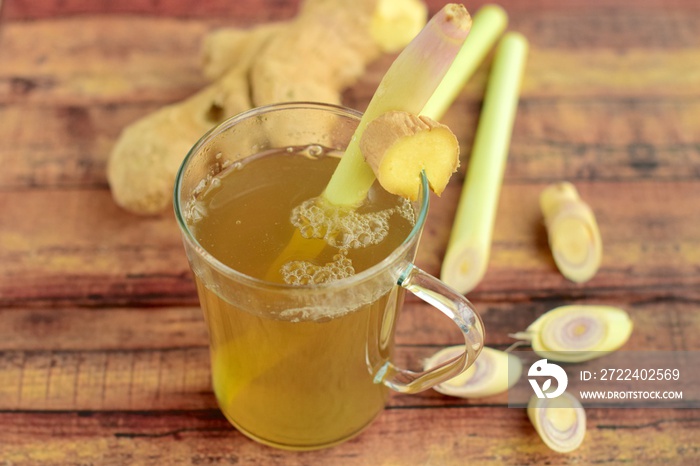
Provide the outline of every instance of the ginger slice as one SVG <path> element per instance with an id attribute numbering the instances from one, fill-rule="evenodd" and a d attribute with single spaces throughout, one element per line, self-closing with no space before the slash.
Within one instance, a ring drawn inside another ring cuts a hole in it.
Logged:
<path id="1" fill-rule="evenodd" d="M 578 284 L 587 281 L 593 277 L 599 268 L 602 260 L 602 242 L 596 220 L 592 210 L 585 202 L 581 200 L 576 189 L 571 183 L 563 182 L 549 186 L 541 193 L 540 204 L 548 234 L 549 242 L 556 265 L 562 274 L 568 279 Z"/>
<path id="2" fill-rule="evenodd" d="M 421 172 L 424 170 L 431 190 L 440 196 L 452 176 L 459 166 L 459 143 L 456 137 L 448 127 L 427 117 L 400 111 L 390 111 L 370 122 L 365 130 L 360 143 L 360 149 L 382 187 L 389 192 L 413 200 L 418 198 L 420 188 Z"/>

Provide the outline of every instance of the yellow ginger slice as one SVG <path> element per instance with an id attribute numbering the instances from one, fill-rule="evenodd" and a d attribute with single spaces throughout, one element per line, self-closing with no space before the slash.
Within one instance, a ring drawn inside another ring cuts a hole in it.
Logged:
<path id="1" fill-rule="evenodd" d="M 459 143 L 456 137 L 448 127 L 429 118 L 401 111 L 389 111 L 369 123 L 360 142 L 360 149 L 365 159 L 383 188 L 391 193 L 413 200 L 418 198 L 420 187 L 421 172 L 425 171 L 431 190 L 440 196 L 452 176 L 459 166 Z"/>
<path id="2" fill-rule="evenodd" d="M 602 241 L 596 220 L 592 210 L 585 202 L 581 200 L 576 189 L 571 183 L 563 182 L 549 186 L 540 195 L 540 205 L 545 221 L 551 250 L 556 264 L 561 273 L 568 279 L 577 283 L 585 282 L 592 278 L 599 269 L 602 259 Z"/>

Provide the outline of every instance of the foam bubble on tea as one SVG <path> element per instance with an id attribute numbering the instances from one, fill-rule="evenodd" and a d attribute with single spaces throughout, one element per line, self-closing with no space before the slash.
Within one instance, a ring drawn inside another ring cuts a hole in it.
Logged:
<path id="1" fill-rule="evenodd" d="M 316 197 L 308 200 L 293 209 L 290 220 L 304 238 L 311 239 L 322 239 L 328 245 L 338 250 L 330 262 L 321 265 L 309 260 L 298 260 L 285 263 L 279 270 L 286 284 L 298 285 L 327 283 L 355 275 L 355 270 L 347 253 L 351 249 L 357 249 L 380 244 L 389 235 L 391 215 L 399 215 L 412 224 L 415 224 L 414 213 L 408 201 L 397 198 L 398 205 L 378 211 L 360 212 L 354 209 L 331 206 L 324 202 L 322 198 Z"/>

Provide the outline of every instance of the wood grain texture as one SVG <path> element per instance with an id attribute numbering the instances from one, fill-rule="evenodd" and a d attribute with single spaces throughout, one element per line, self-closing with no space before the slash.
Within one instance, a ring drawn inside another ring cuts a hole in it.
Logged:
<path id="1" fill-rule="evenodd" d="M 393 395 L 380 419 L 359 437 L 334 449 L 303 453 L 280 452 L 253 443 L 234 430 L 219 412 L 211 389 L 206 329 L 172 212 L 148 218 L 131 216 L 114 205 L 104 176 L 108 154 L 124 126 L 168 103 L 179 101 L 208 84 L 201 71 L 200 43 L 208 32 L 223 26 L 245 27 L 294 16 L 300 1 L 214 0 L 96 0 L 4 0 L 0 17 L 0 421 L 0 465 L 245 464 L 313 465 L 611 464 L 694 465 L 700 462 L 697 440 L 700 416 L 692 409 L 587 409 L 588 433 L 582 448 L 568 455 L 554 454 L 541 443 L 523 410 L 508 408 L 505 394 L 477 401 L 449 398 L 430 390 L 414 396 Z M 615 305 L 629 311 L 635 329 L 624 351 L 698 351 L 700 323 L 700 40 L 700 3 L 694 0 L 503 0 L 512 29 L 526 34 L 530 49 L 499 207 L 490 262 L 484 281 L 468 296 L 483 315 L 487 345 L 504 350 L 515 341 L 509 337 L 555 306 L 574 303 Z M 603 267 L 592 281 L 577 286 L 561 277 L 553 262 L 536 200 L 549 182 L 571 180 L 597 215 L 604 243 Z M 444 119 L 461 141 L 462 167 L 441 198 L 433 198 L 416 264 L 438 275 L 469 157 L 490 64 L 489 58 L 467 84 Z M 417 368 L 423 358 L 460 338 L 450 322 L 423 303 L 409 296 L 396 332 L 396 363 Z M 359 82 L 343 94 L 347 106 L 363 110 L 394 57 L 386 56 L 373 63 Z M 480 0 L 466 4 L 472 13 L 487 2 Z M 428 0 L 432 13 L 445 2 Z"/>
<path id="2" fill-rule="evenodd" d="M 642 416 L 635 410 L 589 410 L 587 440 L 582 448 L 569 455 L 552 455 L 534 433 L 523 410 L 457 407 L 426 410 L 404 409 L 387 409 L 372 426 L 357 438 L 333 449 L 310 452 L 287 452 L 274 450 L 254 444 L 232 429 L 218 411 L 184 411 L 155 416 L 149 413 L 0 413 L 0 423 L 11 427 L 0 431 L 0 455 L 11 464 L 75 465 L 95 464 L 106 465 L 129 464 L 255 464 L 278 465 L 338 464 L 349 465 L 463 465 L 466 457 L 474 464 L 592 464 L 596 463 L 666 465 L 693 465 L 700 457 L 696 440 L 700 420 L 692 410 L 655 410 Z M 402 439 L 389 449 L 387 439 Z M 612 445 L 603 450 L 598 445 Z"/>
<path id="3" fill-rule="evenodd" d="M 175 221 L 171 213 L 144 219 L 126 214 L 114 205 L 107 190 L 71 190 L 37 189 L 0 191 L 0 240 L 4 246 L 0 251 L 0 303 L 7 305 L 54 302 L 87 304 L 99 302 L 104 305 L 130 303 L 171 304 L 180 300 L 190 303 L 195 301 L 194 289 Z M 537 199 L 545 183 L 506 184 L 502 190 L 489 267 L 485 278 L 470 296 L 481 299 L 531 299 L 557 293 L 563 296 L 611 296 L 625 288 L 646 299 L 681 295 L 688 299 L 697 299 L 700 257 L 700 223 L 686 220 L 700 217 L 700 184 L 692 181 L 664 182 L 651 179 L 626 182 L 605 182 L 583 181 L 576 184 L 583 199 L 593 207 L 600 225 L 605 253 L 600 272 L 586 285 L 576 285 L 563 279 L 554 266 L 547 244 Z M 448 239 L 456 201 L 461 188 L 457 181 L 449 185 L 441 199 L 434 199 L 417 260 L 418 266 L 437 275 Z"/>
<path id="4" fill-rule="evenodd" d="M 215 409 L 216 405 L 210 385 L 209 357 L 205 324 L 198 308 L 156 308 L 66 309 L 0 309 L 0 372 L 4 376 L 0 388 L 0 410 L 41 411 L 162 411 L 184 409 Z M 696 304 L 672 302 L 618 303 L 605 301 L 629 311 L 635 331 L 623 351 L 700 351 L 700 344 L 692 332 L 700 326 L 700 315 L 693 311 Z M 412 302 L 405 307 L 397 329 L 397 364 L 417 370 L 422 360 L 443 347 L 460 343 L 460 335 L 451 323 L 428 305 Z M 482 312 L 489 346 L 504 349 L 516 341 L 507 335 L 523 330 L 542 313 L 567 302 L 550 302 L 523 305 L 475 303 Z M 485 403 L 505 407 L 509 403 L 504 395 L 473 401 L 451 399 L 430 391 L 414 396 L 393 396 L 389 407 L 416 407 L 459 406 Z"/>

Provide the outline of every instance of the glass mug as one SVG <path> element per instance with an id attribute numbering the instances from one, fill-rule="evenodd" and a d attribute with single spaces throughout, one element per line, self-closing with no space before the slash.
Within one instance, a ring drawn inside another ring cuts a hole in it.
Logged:
<path id="1" fill-rule="evenodd" d="M 322 148 L 342 154 L 360 121 L 361 113 L 341 107 L 314 103 L 287 103 L 253 109 L 225 121 L 202 137 L 187 155 L 178 172 L 175 187 L 174 206 L 189 263 L 197 285 L 199 299 L 209 331 L 213 389 L 222 412 L 239 431 L 258 442 L 283 449 L 304 450 L 328 447 L 354 437 L 370 424 L 384 408 L 390 390 L 414 394 L 454 377 L 472 364 L 483 346 L 483 323 L 466 298 L 412 264 L 428 210 L 427 178 L 422 177 L 422 190 L 417 202 L 407 202 L 414 225 L 366 269 L 333 281 L 295 285 L 270 280 L 247 269 L 263 261 L 246 259 L 234 266 L 218 252 L 217 246 L 227 247 L 230 257 L 246 257 L 279 226 L 264 223 L 270 212 L 285 202 L 298 203 L 304 199 L 289 192 L 258 199 L 258 205 L 233 223 L 222 212 L 211 207 L 225 202 L 235 208 L 247 206 L 250 193 L 286 184 L 291 191 L 302 191 L 319 176 L 302 178 L 285 170 L 286 159 L 280 156 L 256 173 L 252 167 L 270 155 L 305 147 L 314 152 Z M 466 352 L 428 371 L 413 371 L 397 367 L 392 361 L 394 330 L 406 289 L 454 320 L 464 337 Z M 236 170 L 239 184 L 220 200 L 206 201 L 209 192 L 230 181 L 222 174 Z M 224 238 L 198 238 L 199 225 L 203 220 L 223 222 Z M 247 243 L 234 235 L 235 231 L 248 223 L 259 229 Z M 277 256 L 287 242 L 294 241 L 289 231 L 277 239 Z M 328 179 L 321 178 L 314 189 L 322 191 Z"/>

